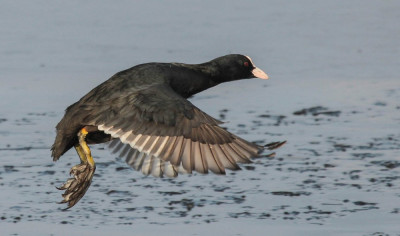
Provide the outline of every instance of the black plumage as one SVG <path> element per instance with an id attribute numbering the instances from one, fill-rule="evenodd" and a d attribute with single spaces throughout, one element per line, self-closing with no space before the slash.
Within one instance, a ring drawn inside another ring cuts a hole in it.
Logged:
<path id="1" fill-rule="evenodd" d="M 197 93 L 221 83 L 230 81 L 257 77 L 267 79 L 267 75 L 255 66 L 249 57 L 235 54 L 217 58 L 206 63 L 193 65 L 180 63 L 149 63 L 136 66 L 118 73 L 92 90 L 78 101 L 67 108 L 64 116 L 57 126 L 57 135 L 52 148 L 52 158 L 57 161 L 63 154 L 78 143 L 77 133 L 83 128 L 87 129 L 86 143 L 91 144 L 113 141 L 110 145 L 114 147 L 114 152 L 119 152 L 129 165 L 145 174 L 176 176 L 180 172 L 190 173 L 194 170 L 201 173 L 206 173 L 210 170 L 218 174 L 225 174 L 225 168 L 234 170 L 240 167 L 236 164 L 249 162 L 251 157 L 257 156 L 263 147 L 246 141 L 217 126 L 222 123 L 203 112 L 185 99 Z"/>

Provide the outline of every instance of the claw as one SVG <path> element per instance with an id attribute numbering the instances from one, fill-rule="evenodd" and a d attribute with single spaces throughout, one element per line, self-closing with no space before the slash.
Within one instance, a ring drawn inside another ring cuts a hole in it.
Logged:
<path id="1" fill-rule="evenodd" d="M 65 190 L 64 194 L 62 194 L 63 200 L 59 203 L 67 203 L 68 205 L 67 209 L 73 207 L 84 195 L 91 184 L 92 179 L 96 168 L 87 163 L 82 163 L 73 167 L 72 166 L 70 173 L 73 177 L 69 179 L 61 186 L 56 189 Z"/>
<path id="2" fill-rule="evenodd" d="M 87 169 L 87 164 L 81 164 L 77 165 L 71 168 L 70 173 L 70 175 L 79 175 L 79 173 L 82 173 L 85 169 L 86 167 Z"/>
<path id="3" fill-rule="evenodd" d="M 62 186 L 58 187 L 55 187 L 59 190 L 64 190 L 68 188 L 69 188 L 69 187 L 74 179 L 72 178 L 68 179 Z"/>

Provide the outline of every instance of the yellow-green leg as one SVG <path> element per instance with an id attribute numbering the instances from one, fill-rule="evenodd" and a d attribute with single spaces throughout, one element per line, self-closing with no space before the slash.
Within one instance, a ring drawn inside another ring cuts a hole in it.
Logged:
<path id="1" fill-rule="evenodd" d="M 96 168 L 90 149 L 87 144 L 85 139 L 88 132 L 84 127 L 78 133 L 78 137 L 79 143 L 74 146 L 80 158 L 81 163 L 71 168 L 70 174 L 74 177 L 69 179 L 60 187 L 58 189 L 66 191 L 62 194 L 63 200 L 59 203 L 67 203 L 69 209 L 73 206 L 83 197 L 90 185 Z"/>

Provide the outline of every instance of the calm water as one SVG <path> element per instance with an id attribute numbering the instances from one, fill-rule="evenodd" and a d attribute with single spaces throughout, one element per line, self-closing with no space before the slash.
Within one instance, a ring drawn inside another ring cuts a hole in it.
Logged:
<path id="1" fill-rule="evenodd" d="M 180 1 L 134 3 L 127 1 L 112 3 L 93 1 L 71 1 L 64 3 L 48 1 L 25 2 L 3 1 L 0 11 L 0 155 L 0 235 L 160 235 L 264 235 L 268 232 L 275 235 L 400 235 L 400 87 L 400 34 L 398 28 L 400 3 L 392 1 L 371 1 L 342 2 L 300 1 L 286 5 L 279 1 L 200 1 L 191 3 Z M 190 101 L 209 114 L 226 122 L 224 127 L 248 140 L 263 143 L 288 139 L 288 144 L 277 150 L 276 157 L 256 159 L 253 164 L 243 165 L 243 171 L 228 172 L 226 176 L 204 175 L 182 175 L 175 179 L 145 177 L 130 168 L 101 145 L 93 147 L 97 168 L 93 183 L 85 197 L 72 209 L 63 212 L 63 206 L 55 203 L 61 200 L 61 192 L 55 189 L 68 178 L 69 169 L 79 161 L 75 151 L 67 152 L 58 163 L 52 163 L 49 150 L 55 135 L 55 126 L 62 116 L 65 108 L 112 74 L 140 63 L 152 61 L 172 61 L 200 63 L 228 53 L 241 53 L 251 56 L 256 64 L 270 75 L 270 81 L 253 80 L 239 81 L 218 86 L 195 96 Z"/>

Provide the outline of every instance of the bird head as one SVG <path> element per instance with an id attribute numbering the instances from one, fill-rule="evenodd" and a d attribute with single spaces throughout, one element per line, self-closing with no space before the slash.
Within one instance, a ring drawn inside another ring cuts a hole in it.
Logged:
<path id="1" fill-rule="evenodd" d="M 220 82 L 224 82 L 236 80 L 253 78 L 268 79 L 268 75 L 263 71 L 255 66 L 251 58 L 248 56 L 237 54 L 232 54 L 224 56 L 215 59 L 210 62 L 217 67 L 219 72 L 218 75 Z"/>

